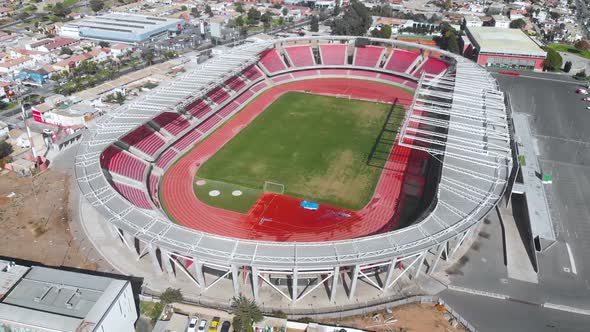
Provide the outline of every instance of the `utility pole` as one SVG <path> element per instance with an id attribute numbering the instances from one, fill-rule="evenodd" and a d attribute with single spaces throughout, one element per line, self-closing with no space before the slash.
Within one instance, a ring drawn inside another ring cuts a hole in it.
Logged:
<path id="1" fill-rule="evenodd" d="M 34 145 L 30 129 L 27 122 L 26 117 L 26 111 L 23 103 L 22 90 L 22 82 L 19 86 L 19 95 L 17 98 L 20 104 L 21 108 L 23 121 L 26 129 L 28 138 L 32 153 L 33 158 L 36 160 L 37 158 L 37 154 Z"/>

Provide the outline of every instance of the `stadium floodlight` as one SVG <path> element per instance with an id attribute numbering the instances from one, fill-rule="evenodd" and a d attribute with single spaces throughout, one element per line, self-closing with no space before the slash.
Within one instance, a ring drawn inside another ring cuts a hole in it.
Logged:
<path id="1" fill-rule="evenodd" d="M 284 194 L 284 185 L 279 183 L 269 181 L 265 181 L 263 187 L 263 191 L 266 192 L 270 192 L 280 194 Z"/>

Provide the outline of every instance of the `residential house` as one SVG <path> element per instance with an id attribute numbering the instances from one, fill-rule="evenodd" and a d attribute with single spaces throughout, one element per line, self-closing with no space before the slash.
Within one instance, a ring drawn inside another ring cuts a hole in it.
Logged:
<path id="1" fill-rule="evenodd" d="M 18 58 L 7 61 L 0 63 L 0 73 L 11 74 L 15 73 L 22 69 L 27 67 L 34 66 L 35 63 L 34 60 L 29 57 L 25 56 Z"/>
<path id="2" fill-rule="evenodd" d="M 110 50 L 112 55 L 119 58 L 131 52 L 133 48 L 129 45 L 125 44 L 114 44 L 110 46 Z"/>
<path id="3" fill-rule="evenodd" d="M 464 17 L 463 24 L 466 27 L 479 27 L 483 26 L 483 21 L 477 16 L 471 15 L 469 15 Z"/>
<path id="4" fill-rule="evenodd" d="M 82 54 L 74 55 L 66 59 L 60 61 L 54 64 L 53 66 L 56 70 L 61 71 L 68 71 L 73 68 L 77 67 L 82 61 L 87 60 L 92 58 L 92 56 L 88 53 L 84 53 Z"/>
<path id="5" fill-rule="evenodd" d="M 33 69 L 27 68 L 23 68 L 25 69 L 20 70 L 17 76 L 17 78 L 18 78 L 22 80 L 28 80 L 33 82 L 39 85 L 42 85 L 46 83 L 49 79 L 49 73 L 42 68 Z"/>
<path id="6" fill-rule="evenodd" d="M 509 28 L 511 20 L 505 16 L 501 15 L 492 15 L 492 22 L 494 27 L 503 28 Z"/>

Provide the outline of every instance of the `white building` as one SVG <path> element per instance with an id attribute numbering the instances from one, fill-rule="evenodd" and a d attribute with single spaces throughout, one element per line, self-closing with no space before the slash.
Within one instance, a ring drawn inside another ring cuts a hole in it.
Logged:
<path id="1" fill-rule="evenodd" d="M 85 332 L 105 332 L 109 331 L 126 332 L 135 332 L 134 324 L 138 317 L 134 298 L 130 281 L 117 279 L 37 266 L 30 267 L 17 265 L 12 262 L 0 260 L 0 331 Z"/>
<path id="2" fill-rule="evenodd" d="M 483 26 L 483 21 L 478 17 L 476 16 L 470 15 L 464 17 L 464 23 L 465 27 L 479 27 Z"/>
<path id="3" fill-rule="evenodd" d="M 501 28 L 509 28 L 511 20 L 505 16 L 501 15 L 492 15 L 492 19 L 494 26 L 494 27 Z"/>

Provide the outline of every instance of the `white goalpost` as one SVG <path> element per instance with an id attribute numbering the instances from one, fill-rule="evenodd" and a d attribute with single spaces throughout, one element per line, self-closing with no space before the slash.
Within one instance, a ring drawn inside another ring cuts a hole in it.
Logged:
<path id="1" fill-rule="evenodd" d="M 265 181 L 263 187 L 263 191 L 265 192 L 269 192 L 281 194 L 284 194 L 284 186 L 283 184 L 269 181 Z"/>

